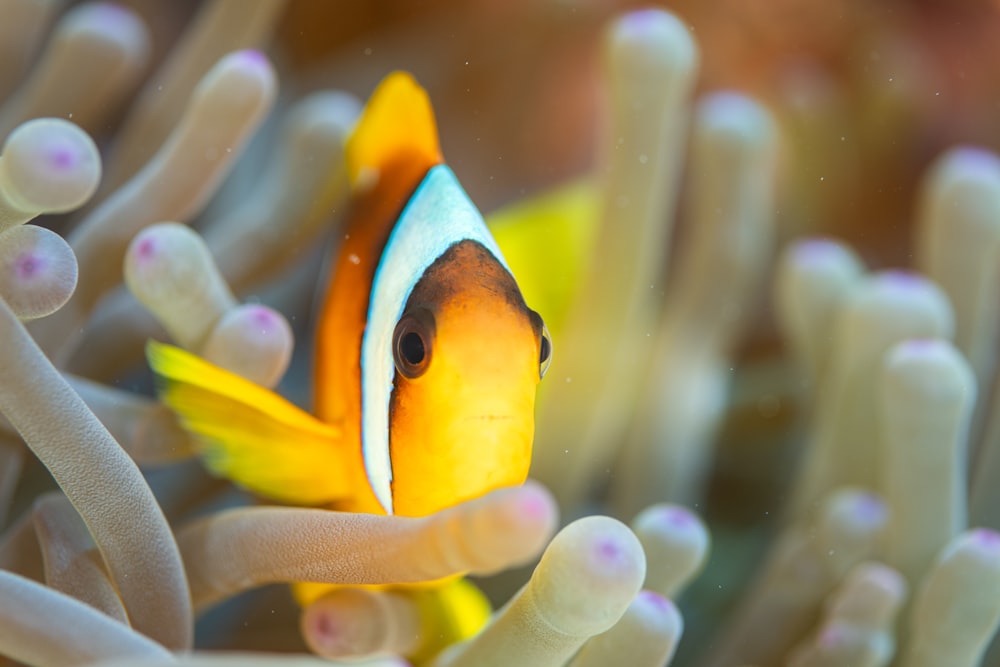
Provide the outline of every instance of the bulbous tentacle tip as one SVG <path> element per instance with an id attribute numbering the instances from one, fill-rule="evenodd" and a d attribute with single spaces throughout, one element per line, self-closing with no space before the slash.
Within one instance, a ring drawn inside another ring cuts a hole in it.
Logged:
<path id="1" fill-rule="evenodd" d="M 76 125 L 58 118 L 41 118 L 24 123 L 16 128 L 7 139 L 0 155 L 0 196 L 6 199 L 12 208 L 31 214 L 67 212 L 81 206 L 94 194 L 101 176 L 101 162 L 99 153 L 92 139 Z"/>
<path id="2" fill-rule="evenodd" d="M 31 225 L 23 225 L 0 233 L 0 296 L 19 319 L 28 320 L 47 316 L 59 309 L 69 300 L 76 286 L 78 274 L 77 261 L 71 248 L 59 235 L 47 229 Z"/>

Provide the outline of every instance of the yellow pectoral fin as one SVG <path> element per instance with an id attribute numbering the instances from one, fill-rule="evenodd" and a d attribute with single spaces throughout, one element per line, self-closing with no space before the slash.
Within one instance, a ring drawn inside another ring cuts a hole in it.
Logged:
<path id="1" fill-rule="evenodd" d="M 147 345 L 147 358 L 156 376 L 161 400 L 177 414 L 183 426 L 196 437 L 198 449 L 207 467 L 215 474 L 223 476 L 252 491 L 282 502 L 307 505 L 321 504 L 349 496 L 351 491 L 338 429 L 319 421 L 276 394 L 179 348 L 151 341 Z"/>

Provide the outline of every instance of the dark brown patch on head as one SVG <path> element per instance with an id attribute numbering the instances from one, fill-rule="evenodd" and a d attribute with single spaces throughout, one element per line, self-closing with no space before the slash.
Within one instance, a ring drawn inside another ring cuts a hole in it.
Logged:
<path id="1" fill-rule="evenodd" d="M 534 313 L 526 305 L 514 278 L 492 253 L 477 241 L 467 239 L 454 243 L 427 268 L 414 287 L 407 301 L 404 313 L 416 306 L 446 302 L 461 291 L 475 291 L 502 297 L 513 309 L 524 312 L 530 318 Z"/>

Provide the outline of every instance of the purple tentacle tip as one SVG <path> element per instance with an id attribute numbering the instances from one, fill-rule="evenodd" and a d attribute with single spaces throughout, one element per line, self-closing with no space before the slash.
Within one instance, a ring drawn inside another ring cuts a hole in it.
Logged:
<path id="1" fill-rule="evenodd" d="M 997 155 L 983 148 L 969 146 L 956 149 L 950 156 L 949 162 L 953 165 L 960 166 L 967 171 L 974 170 L 982 172 L 996 172 L 1000 171 L 1000 160 Z"/>
<path id="2" fill-rule="evenodd" d="M 661 613 L 668 613 L 675 605 L 667 598 L 654 591 L 644 589 L 638 593 L 637 600 L 643 604 Z"/>
<path id="3" fill-rule="evenodd" d="M 110 2 L 100 2 L 92 5 L 90 9 L 92 16 L 102 21 L 109 22 L 119 22 L 132 19 L 131 13 L 124 7 L 118 4 Z"/>
<path id="4" fill-rule="evenodd" d="M 624 551 L 618 541 L 611 538 L 606 538 L 597 541 L 594 545 L 594 553 L 603 564 L 609 565 L 616 564 L 624 558 Z"/>
<path id="5" fill-rule="evenodd" d="M 261 51 L 257 49 L 246 49 L 238 52 L 238 55 L 243 61 L 255 67 L 268 67 L 270 62 L 266 55 Z"/>
<path id="6" fill-rule="evenodd" d="M 886 519 L 887 513 L 887 508 L 884 502 L 875 495 L 867 493 L 862 493 L 857 496 L 855 504 L 855 511 L 858 518 L 867 522 L 875 524 L 881 523 Z"/>
<path id="7" fill-rule="evenodd" d="M 688 529 L 697 523 L 694 517 L 689 511 L 679 507 L 669 507 L 664 509 L 660 512 L 659 517 L 663 522 L 673 527 L 680 529 Z"/>
<path id="8" fill-rule="evenodd" d="M 260 327 L 262 333 L 268 333 L 275 324 L 276 320 L 275 315 L 272 310 L 264 306 L 253 306 L 248 309 L 248 315 L 252 323 L 256 326 Z"/>
<path id="9" fill-rule="evenodd" d="M 836 243 L 826 239 L 809 239 L 800 242 L 795 245 L 793 251 L 796 261 L 805 264 L 810 264 L 828 261 L 841 253 L 841 247 Z"/>
<path id="10" fill-rule="evenodd" d="M 882 273 L 880 277 L 890 287 L 899 289 L 908 290 L 924 287 L 927 283 L 926 279 L 916 273 L 899 270 L 890 270 Z"/>
<path id="11" fill-rule="evenodd" d="M 66 171 L 75 167 L 79 162 L 79 154 L 71 145 L 63 143 L 50 146 L 47 152 L 47 160 L 49 165 L 56 171 Z"/>
<path id="12" fill-rule="evenodd" d="M 933 338 L 919 338 L 915 339 L 908 339 L 899 344 L 899 350 L 907 355 L 915 355 L 923 357 L 933 354 L 942 350 L 946 345 L 942 340 Z"/>
<path id="13" fill-rule="evenodd" d="M 137 258 L 143 261 L 148 261 L 156 255 L 157 251 L 157 244 L 154 238 L 150 235 L 146 235 L 136 244 L 135 253 Z"/>
<path id="14" fill-rule="evenodd" d="M 521 514 L 531 519 L 536 520 L 541 518 L 546 515 L 546 508 L 547 504 L 542 496 L 536 493 L 532 493 L 520 500 L 519 509 Z"/>
<path id="15" fill-rule="evenodd" d="M 14 265 L 18 278 L 25 281 L 29 281 L 45 270 L 47 262 L 44 257 L 36 253 L 28 251 L 20 254 L 15 260 Z"/>
<path id="16" fill-rule="evenodd" d="M 972 531 L 972 537 L 977 543 L 983 547 L 991 550 L 1000 551 L 1000 533 L 990 529 L 984 528 L 980 528 Z"/>
<path id="17" fill-rule="evenodd" d="M 657 9 L 650 8 L 630 12 L 621 18 L 620 24 L 624 29 L 632 31 L 641 31 L 661 20 L 664 15 L 664 11 Z"/>
<path id="18" fill-rule="evenodd" d="M 823 647 L 828 648 L 833 648 L 843 643 L 846 639 L 844 631 L 840 628 L 836 626 L 829 627 L 822 631 L 818 639 L 819 644 Z"/>

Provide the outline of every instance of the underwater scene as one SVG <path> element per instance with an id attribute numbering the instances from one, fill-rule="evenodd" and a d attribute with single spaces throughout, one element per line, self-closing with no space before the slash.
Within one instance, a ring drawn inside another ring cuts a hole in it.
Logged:
<path id="1" fill-rule="evenodd" d="M 283 666 L 482 667 L 1000 667 L 1000 95 L 1000 3 L 993 0 L 673 0 L 355 0 L 0 0 L 0 667 Z"/>

